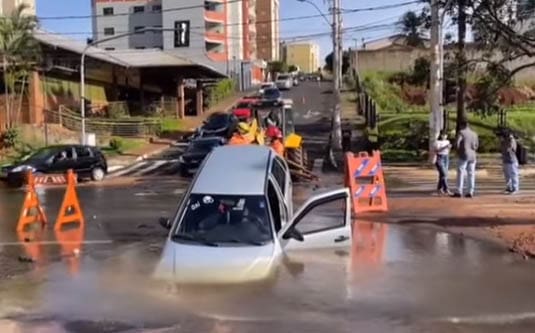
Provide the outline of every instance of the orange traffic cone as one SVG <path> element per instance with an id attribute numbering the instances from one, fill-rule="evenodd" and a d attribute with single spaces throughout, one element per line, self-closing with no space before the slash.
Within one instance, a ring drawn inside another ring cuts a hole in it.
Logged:
<path id="1" fill-rule="evenodd" d="M 68 170 L 67 175 L 67 186 L 63 201 L 55 225 L 55 230 L 60 230 L 64 224 L 79 223 L 80 227 L 83 227 L 84 223 L 83 215 L 78 198 L 75 186 L 76 182 L 76 177 L 72 170 Z"/>
<path id="2" fill-rule="evenodd" d="M 83 226 L 77 227 L 79 228 L 68 230 L 62 230 L 56 229 L 55 232 L 56 239 L 59 243 L 61 247 L 61 254 L 66 260 L 68 265 L 69 271 L 71 275 L 76 275 L 79 271 L 80 258 L 79 257 L 80 254 L 84 236 L 84 230 Z"/>
<path id="3" fill-rule="evenodd" d="M 17 226 L 17 231 L 21 232 L 24 231 L 27 225 L 32 225 L 36 223 L 40 223 L 42 229 L 47 223 L 47 219 L 43 209 L 40 204 L 38 196 L 35 189 L 35 178 L 30 170 L 27 174 L 27 186 L 25 198 L 23 204 L 19 218 Z"/>

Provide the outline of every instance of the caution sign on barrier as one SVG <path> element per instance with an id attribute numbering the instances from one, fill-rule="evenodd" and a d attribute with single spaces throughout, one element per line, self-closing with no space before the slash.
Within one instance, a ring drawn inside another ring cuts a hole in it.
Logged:
<path id="1" fill-rule="evenodd" d="M 353 210 L 355 214 L 366 212 L 383 212 L 388 211 L 386 189 L 380 153 L 379 151 L 374 151 L 371 157 L 367 152 L 361 152 L 356 156 L 352 153 L 346 153 L 346 186 L 349 187 L 353 196 Z"/>

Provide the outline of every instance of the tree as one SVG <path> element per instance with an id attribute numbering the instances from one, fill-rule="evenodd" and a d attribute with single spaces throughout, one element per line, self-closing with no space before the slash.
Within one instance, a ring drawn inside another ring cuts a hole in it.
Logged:
<path id="1" fill-rule="evenodd" d="M 407 40 L 407 45 L 414 47 L 424 47 L 424 34 L 426 29 L 426 25 L 428 21 L 427 14 L 425 11 L 420 14 L 418 14 L 413 11 L 408 11 L 403 15 L 398 23 L 399 28 L 400 32 L 406 36 Z"/>
<path id="2" fill-rule="evenodd" d="M 294 72 L 298 71 L 298 67 L 295 65 L 291 65 L 289 66 L 288 67 L 288 72 Z"/>
<path id="3" fill-rule="evenodd" d="M 346 74 L 349 69 L 350 65 L 350 55 L 348 51 L 344 51 L 343 54 L 342 71 L 342 75 Z M 330 54 L 325 57 L 325 69 L 331 72 L 333 71 L 333 53 L 331 52 Z"/>
<path id="4" fill-rule="evenodd" d="M 29 7 L 25 4 L 21 4 L 15 8 L 13 12 L 7 17 L 3 17 L 0 21 L 0 53 L 2 61 L 4 80 L 6 105 L 5 110 L 5 116 L 7 127 L 11 127 L 19 121 L 22 105 L 22 100 L 26 87 L 27 80 L 31 69 L 37 63 L 39 52 L 39 47 L 37 42 L 33 36 L 33 33 L 37 26 L 38 22 L 35 16 L 26 15 L 24 11 Z M 20 94 L 16 113 L 14 112 L 17 101 L 17 94 Z"/>

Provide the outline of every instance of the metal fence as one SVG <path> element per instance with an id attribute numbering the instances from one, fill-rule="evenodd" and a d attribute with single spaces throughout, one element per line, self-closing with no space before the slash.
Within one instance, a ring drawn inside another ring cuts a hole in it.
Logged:
<path id="1" fill-rule="evenodd" d="M 161 132 L 162 126 L 162 120 L 158 118 L 122 119 L 117 120 L 101 118 L 86 118 L 86 133 L 94 133 L 100 136 L 142 137 L 147 137 L 157 135 Z M 64 107 L 60 107 L 58 111 L 47 110 L 45 113 L 45 121 L 49 124 L 57 124 L 69 130 L 77 132 L 81 131 L 82 120 L 80 115 Z"/>

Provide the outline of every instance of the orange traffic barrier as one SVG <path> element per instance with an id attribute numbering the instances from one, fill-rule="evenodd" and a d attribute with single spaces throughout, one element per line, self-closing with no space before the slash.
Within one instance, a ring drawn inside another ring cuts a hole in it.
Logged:
<path id="1" fill-rule="evenodd" d="M 361 152 L 356 156 L 352 153 L 346 153 L 346 186 L 350 188 L 352 194 L 353 208 L 354 213 L 371 212 L 377 211 L 382 212 L 388 211 L 386 191 L 384 176 L 381 162 L 380 151 L 374 151 L 371 157 L 367 152 Z"/>
<path id="2" fill-rule="evenodd" d="M 356 221 L 353 225 L 353 240 L 351 254 L 351 264 L 353 268 L 355 268 L 363 264 L 376 266 L 381 264 L 384 258 L 383 258 L 386 245 L 387 229 L 387 225 L 383 224 L 375 223 L 364 221 Z"/>
<path id="3" fill-rule="evenodd" d="M 79 266 L 80 262 L 79 255 L 81 251 L 84 237 L 84 228 L 81 224 L 77 229 L 64 230 L 60 230 L 56 229 L 55 232 L 56 239 L 59 243 L 61 247 L 61 253 L 62 257 L 64 257 L 68 264 L 69 271 L 73 276 L 79 272 Z"/>
<path id="4" fill-rule="evenodd" d="M 28 172 L 26 177 L 27 180 L 26 193 L 25 197 L 17 225 L 17 231 L 21 232 L 25 230 L 26 226 L 30 226 L 39 223 L 43 229 L 47 223 L 47 219 L 43 209 L 40 203 L 35 187 L 35 180 L 33 174 L 30 172 Z"/>
<path id="5" fill-rule="evenodd" d="M 65 224 L 79 223 L 82 227 L 84 224 L 84 219 L 83 215 L 76 190 L 76 176 L 72 170 L 68 170 L 66 178 L 67 180 L 67 187 L 65 193 L 55 225 L 54 230 L 61 230 L 62 226 Z"/>
<path id="6" fill-rule="evenodd" d="M 42 258 L 40 241 L 42 240 L 43 230 L 35 231 L 17 231 L 18 241 L 23 245 L 28 261 L 38 264 L 42 262 Z"/>

